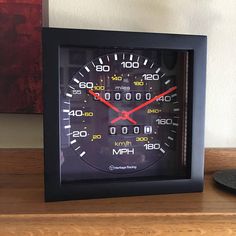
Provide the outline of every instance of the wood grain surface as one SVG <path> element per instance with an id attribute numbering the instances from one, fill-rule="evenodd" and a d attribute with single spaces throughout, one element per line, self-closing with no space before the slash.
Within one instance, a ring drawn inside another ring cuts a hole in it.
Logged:
<path id="1" fill-rule="evenodd" d="M 177 235 L 181 236 L 190 235 L 208 235 L 213 236 L 236 235 L 236 195 L 225 192 L 217 188 L 212 179 L 211 174 L 216 170 L 228 168 L 236 168 L 236 149 L 207 149 L 205 161 L 206 165 L 205 187 L 204 192 L 200 193 L 177 194 L 146 196 L 114 198 L 45 203 L 43 197 L 44 193 L 43 184 L 43 153 L 41 149 L 29 149 L 16 150 L 6 149 L 0 151 L 0 236 L 11 235 L 29 235 L 33 236 L 40 235 L 120 235 L 163 235 L 167 236 L 172 235 Z"/>

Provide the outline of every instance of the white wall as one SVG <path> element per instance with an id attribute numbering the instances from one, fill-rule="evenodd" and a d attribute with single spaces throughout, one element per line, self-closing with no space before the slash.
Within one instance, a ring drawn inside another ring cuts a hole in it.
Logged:
<path id="1" fill-rule="evenodd" d="M 24 115 L 16 114 L 12 115 L 6 114 L 1 114 L 0 117 L 0 148 L 41 148 L 43 144 L 42 131 L 42 115 Z"/>
<path id="2" fill-rule="evenodd" d="M 208 54 L 207 77 L 206 127 L 206 147 L 236 147 L 236 85 L 236 0 L 228 0 L 224 1 L 220 0 L 66 0 L 49 0 L 49 22 L 51 27 L 62 27 L 88 29 L 99 29 L 116 30 L 139 31 L 162 32 L 192 34 L 203 34 L 208 36 Z M 32 117 L 24 116 L 24 121 L 31 120 L 31 124 L 34 124 L 35 130 L 24 133 L 0 141 L 1 146 L 7 146 L 12 139 L 16 145 L 26 147 L 30 146 L 37 147 L 42 145 L 42 124 L 40 118 L 36 118 L 35 122 L 32 122 Z M 17 121 L 20 129 L 22 120 L 15 117 L 10 119 L 7 125 L 11 131 L 12 127 Z M 10 117 L 1 115 L 0 118 L 0 130 L 2 127 L 1 120 Z M 33 143 L 28 141 L 33 137 L 38 135 L 39 139 L 35 139 Z M 20 140 L 21 135 L 30 137 Z"/>

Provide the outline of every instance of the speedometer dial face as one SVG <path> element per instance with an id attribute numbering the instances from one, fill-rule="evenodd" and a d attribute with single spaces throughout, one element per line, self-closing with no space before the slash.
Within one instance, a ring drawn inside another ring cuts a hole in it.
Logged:
<path id="1" fill-rule="evenodd" d="M 61 48 L 60 94 L 61 160 L 61 173 L 63 181 L 91 179 L 157 176 L 162 179 L 171 178 L 186 177 L 187 173 L 186 147 L 187 141 L 187 135 L 186 130 L 188 117 L 187 116 L 188 65 L 188 51 L 154 50 L 91 49 Z"/>

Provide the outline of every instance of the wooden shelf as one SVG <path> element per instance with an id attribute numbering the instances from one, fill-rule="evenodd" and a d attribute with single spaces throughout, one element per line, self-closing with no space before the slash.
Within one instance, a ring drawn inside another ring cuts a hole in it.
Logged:
<path id="1" fill-rule="evenodd" d="M 199 235 L 199 234 L 215 236 L 220 235 L 236 235 L 236 195 L 225 192 L 217 188 L 212 179 L 212 174 L 215 170 L 232 168 L 236 168 L 236 149 L 206 149 L 206 165 L 205 188 L 203 193 L 178 194 L 147 196 L 114 198 L 72 201 L 49 203 L 44 203 L 43 176 L 43 152 L 39 149 L 2 149 L 0 155 L 0 235 L 95 235 L 166 235 Z"/>

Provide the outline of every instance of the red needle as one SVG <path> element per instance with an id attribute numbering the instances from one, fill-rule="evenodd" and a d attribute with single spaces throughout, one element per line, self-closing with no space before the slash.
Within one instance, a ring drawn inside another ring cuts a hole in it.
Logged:
<path id="1" fill-rule="evenodd" d="M 116 112 L 118 113 L 122 113 L 123 115 L 123 112 L 122 112 L 116 107 L 104 99 L 100 96 L 95 93 L 92 90 L 88 90 L 89 93 L 103 103 L 112 109 Z M 136 124 L 137 124 L 137 122 L 128 116 L 125 115 L 127 114 L 124 114 L 124 118 L 122 116 L 122 119 L 125 119 L 129 120 L 131 123 Z"/>
<path id="2" fill-rule="evenodd" d="M 162 93 L 145 102 L 133 109 L 129 111 L 125 112 L 122 113 L 125 115 L 121 116 L 120 116 L 112 120 L 111 123 L 113 124 L 118 121 L 122 119 L 128 119 L 125 117 L 129 117 L 129 115 L 137 111 L 146 106 L 155 101 L 161 97 L 166 95 L 172 92 L 177 89 L 177 86 L 175 86 Z"/>

